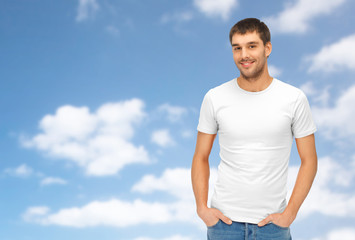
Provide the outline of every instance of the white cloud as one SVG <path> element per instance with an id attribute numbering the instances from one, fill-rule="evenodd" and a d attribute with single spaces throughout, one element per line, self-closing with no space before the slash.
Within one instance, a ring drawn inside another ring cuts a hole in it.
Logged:
<path id="1" fill-rule="evenodd" d="M 168 23 L 173 21 L 179 23 L 187 22 L 193 19 L 194 16 L 192 12 L 190 11 L 182 11 L 184 12 L 166 13 L 161 17 L 161 23 L 164 24 Z"/>
<path id="2" fill-rule="evenodd" d="M 104 225 L 118 227 L 124 227 L 142 224 L 160 224 L 177 221 L 199 225 L 201 228 L 205 228 L 204 224 L 196 215 L 196 208 L 192 190 L 191 181 L 190 169 L 184 169 L 179 168 L 175 169 L 167 169 L 159 178 L 152 175 L 144 176 L 131 190 L 145 194 L 157 191 L 163 191 L 175 197 L 177 201 L 169 202 L 146 202 L 140 199 L 137 199 L 131 202 L 117 199 L 113 199 L 106 201 L 95 201 L 87 204 L 81 207 L 75 207 L 62 209 L 52 214 L 47 207 L 30 207 L 23 215 L 24 220 L 44 225 L 58 225 L 74 227 L 86 227 Z M 216 179 L 217 169 L 211 168 L 209 197 L 212 194 L 214 183 Z"/>
<path id="3" fill-rule="evenodd" d="M 313 82 L 309 81 L 310 82 L 307 82 L 300 86 L 300 88 L 307 96 L 316 95 L 318 91 L 319 90 L 315 88 Z"/>
<path id="4" fill-rule="evenodd" d="M 165 13 L 161 18 L 160 23 L 165 24 L 171 22 L 182 23 L 191 21 L 195 16 L 197 11 L 203 14 L 208 17 L 216 17 L 220 18 L 224 20 L 228 20 L 230 16 L 232 11 L 238 6 L 238 0 L 221 0 L 217 1 L 213 0 L 193 0 L 193 4 L 196 10 L 187 10 L 174 12 L 175 13 Z M 183 31 L 180 29 L 174 29 L 176 30 Z"/>
<path id="5" fill-rule="evenodd" d="M 132 191 L 140 192 L 145 194 L 154 192 L 155 191 L 163 191 L 168 193 L 171 195 L 184 200 L 193 200 L 194 198 L 192 189 L 191 178 L 191 170 L 184 168 L 177 168 L 173 169 L 166 169 L 163 173 L 161 177 L 156 177 L 153 175 L 146 175 L 137 183 L 132 187 Z M 209 192 L 209 201 L 208 205 L 210 205 L 210 202 L 214 187 L 214 183 L 216 182 L 217 178 L 217 169 L 212 167 L 210 169 Z"/>
<path id="6" fill-rule="evenodd" d="M 174 140 L 172 138 L 168 129 L 162 129 L 160 130 L 154 131 L 152 134 L 151 141 L 162 147 L 164 147 L 171 146 L 175 144 Z"/>
<path id="7" fill-rule="evenodd" d="M 187 199 L 191 199 L 192 195 L 191 187 L 191 183 L 190 170 L 185 168 L 176 168 L 174 169 L 166 169 L 160 178 L 158 178 L 153 175 L 146 175 L 137 183 L 132 187 L 132 191 L 135 191 L 143 193 L 151 193 L 155 191 L 165 191 L 178 198 Z"/>
<path id="8" fill-rule="evenodd" d="M 157 238 L 141 237 L 136 238 L 133 240 L 191 240 L 196 239 L 191 237 L 178 235 L 174 235 L 166 238 L 155 239 Z"/>
<path id="9" fill-rule="evenodd" d="M 113 35 L 115 36 L 119 36 L 120 32 L 118 28 L 113 25 L 110 25 L 105 28 L 105 29 L 108 33 Z"/>
<path id="10" fill-rule="evenodd" d="M 56 184 L 63 185 L 67 184 L 67 181 L 63 179 L 54 177 L 47 177 L 43 179 L 42 179 L 40 184 L 44 186 Z"/>
<path id="11" fill-rule="evenodd" d="M 346 217 L 351 217 L 355 216 L 355 195 L 348 191 L 341 191 L 339 188 L 345 189 L 350 186 L 355 178 L 355 166 L 345 166 L 341 164 L 329 157 L 324 157 L 319 159 L 318 167 L 318 171 L 310 192 L 303 204 L 299 213 L 297 220 L 304 218 L 313 213 L 320 213 L 327 216 Z M 289 173 L 288 190 L 288 198 L 290 197 L 297 175 L 299 167 L 297 166 L 290 166 Z"/>
<path id="12" fill-rule="evenodd" d="M 315 0 L 311 1 L 307 0 L 298 0 L 293 2 L 293 4 L 288 3 L 283 11 L 276 15 L 277 16 L 272 16 L 265 19 L 266 24 L 270 27 L 271 32 L 292 33 L 303 33 L 307 32 L 310 28 L 310 21 L 315 18 L 319 16 L 329 14 L 335 11 L 340 6 L 347 1 L 345 0 Z"/>
<path id="13" fill-rule="evenodd" d="M 80 22 L 86 20 L 90 17 L 94 15 L 99 9 L 99 6 L 96 0 L 79 0 L 79 4 L 77 12 L 76 21 Z"/>
<path id="14" fill-rule="evenodd" d="M 201 224 L 196 215 L 194 203 L 193 201 L 184 201 L 180 200 L 168 203 L 158 202 L 147 202 L 140 199 L 137 199 L 131 202 L 117 199 L 113 199 L 106 201 L 95 201 L 81 207 L 75 207 L 62 209 L 52 214 L 48 209 L 46 212 L 39 214 L 33 211 L 34 207 L 30 207 L 23 215 L 23 219 L 27 221 L 43 225 L 58 225 L 72 227 L 88 227 L 104 225 L 106 226 L 125 227 L 143 224 L 162 224 L 176 221 L 187 222 L 197 224 Z"/>
<path id="15" fill-rule="evenodd" d="M 87 107 L 77 107 L 66 105 L 57 109 L 55 115 L 45 115 L 40 122 L 39 127 L 42 132 L 29 139 L 22 136 L 22 143 L 25 147 L 37 149 L 54 157 L 62 159 L 68 159 L 84 169 L 86 174 L 98 176 L 117 174 L 125 165 L 135 163 L 149 163 L 148 153 L 143 146 L 136 146 L 130 141 L 134 134 L 134 126 L 140 123 L 144 118 L 146 114 L 143 110 L 144 104 L 140 99 L 134 99 L 115 103 L 108 103 L 103 105 L 95 112 L 91 114 Z"/>
<path id="16" fill-rule="evenodd" d="M 308 72 L 314 72 L 319 71 L 327 73 L 330 72 L 337 72 L 342 71 L 347 69 L 351 70 L 355 70 L 355 47 L 354 49 L 355 41 L 355 34 L 348 36 L 341 39 L 337 42 L 327 46 L 325 46 L 317 53 L 313 55 L 308 56 L 304 58 L 304 62 L 309 63 L 310 67 L 309 66 Z"/>
<path id="17" fill-rule="evenodd" d="M 273 65 L 269 65 L 268 67 L 269 73 L 272 77 L 276 77 L 276 78 L 280 76 L 282 72 L 283 71 L 279 68 Z"/>
<path id="18" fill-rule="evenodd" d="M 177 106 L 173 106 L 167 103 L 163 104 L 158 107 L 158 111 L 162 112 L 162 113 L 166 114 L 167 117 L 169 121 L 173 122 L 177 122 L 181 120 L 182 116 L 186 114 L 187 113 L 187 109 L 183 107 Z"/>
<path id="19" fill-rule="evenodd" d="M 217 1 L 213 0 L 194 0 L 194 4 L 197 9 L 209 17 L 220 17 L 224 20 L 227 20 L 230 16 L 233 9 L 238 6 L 238 1 L 236 0 L 221 0 Z"/>
<path id="20" fill-rule="evenodd" d="M 311 81 L 309 81 L 300 86 L 300 89 L 304 91 L 304 92 L 307 96 L 311 96 L 313 101 L 320 104 L 322 106 L 327 106 L 330 98 L 330 94 L 329 91 L 331 86 L 329 86 L 329 85 L 321 89 L 318 87 L 314 86 L 314 83 Z"/>
<path id="21" fill-rule="evenodd" d="M 5 173 L 13 176 L 20 177 L 28 177 L 34 173 L 33 169 L 25 164 L 23 164 L 15 168 L 8 168 L 4 170 Z"/>
<path id="22" fill-rule="evenodd" d="M 42 220 L 41 216 L 42 217 L 45 216 L 50 210 L 48 207 L 44 206 L 35 206 L 37 207 L 32 207 L 28 208 L 26 212 L 22 216 L 25 221 L 40 223 Z"/>
<path id="23" fill-rule="evenodd" d="M 345 240 L 354 240 L 355 238 L 355 229 L 353 228 L 343 228 L 341 229 L 337 229 L 330 232 L 325 236 L 321 238 L 314 238 L 311 240 L 340 240 L 338 239 Z"/>
<path id="24" fill-rule="evenodd" d="M 148 203 L 138 199 L 132 202 L 123 201 L 115 199 L 112 199 L 107 201 L 94 201 L 80 208 L 74 207 L 60 210 L 56 213 L 49 214 L 48 211 L 43 214 L 39 215 L 33 212 L 33 208 L 29 208 L 25 213 L 26 219 L 28 221 L 34 222 L 45 225 L 58 225 L 76 227 L 85 227 L 103 225 L 122 227 L 144 223 L 152 224 L 163 223 L 168 221 L 173 218 L 173 214 L 169 205 L 156 202 L 154 203 Z"/>
<path id="25" fill-rule="evenodd" d="M 191 130 L 184 130 L 181 132 L 181 136 L 184 138 L 190 138 L 194 136 L 192 135 L 196 134 Z"/>
<path id="26" fill-rule="evenodd" d="M 348 138 L 352 139 L 355 135 L 355 110 L 354 106 L 355 98 L 355 84 L 344 91 L 340 97 L 335 101 L 334 107 L 312 107 L 312 115 L 314 118 L 317 126 L 321 129 L 320 133 L 324 135 L 327 139 L 332 140 L 340 138 Z"/>

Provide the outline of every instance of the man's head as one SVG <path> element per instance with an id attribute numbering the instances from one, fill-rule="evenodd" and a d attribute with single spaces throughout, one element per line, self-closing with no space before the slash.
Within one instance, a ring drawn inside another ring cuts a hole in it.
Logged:
<path id="1" fill-rule="evenodd" d="M 232 47 L 234 62 L 235 60 L 236 65 L 240 72 L 241 76 L 245 79 L 254 79 L 268 77 L 267 59 L 272 51 L 272 46 L 270 40 L 270 33 L 266 25 L 259 20 L 254 18 L 249 18 L 240 21 L 232 27 L 230 34 L 230 39 Z"/>
<path id="2" fill-rule="evenodd" d="M 234 34 L 239 34 L 243 35 L 247 33 L 251 33 L 255 31 L 257 32 L 261 40 L 263 41 L 264 45 L 268 42 L 272 41 L 271 40 L 271 37 L 270 32 L 268 28 L 265 23 L 260 21 L 259 19 L 253 18 L 247 18 L 240 21 L 233 26 L 230 31 L 229 38 L 232 45 L 232 38 Z"/>

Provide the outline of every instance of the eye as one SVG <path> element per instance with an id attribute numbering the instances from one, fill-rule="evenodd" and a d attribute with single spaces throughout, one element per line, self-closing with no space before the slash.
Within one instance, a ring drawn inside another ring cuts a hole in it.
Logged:
<path id="1" fill-rule="evenodd" d="M 236 47 L 235 46 L 234 51 L 240 50 L 242 48 L 238 47 Z"/>
<path id="2" fill-rule="evenodd" d="M 253 45 L 250 45 L 249 48 L 255 48 L 257 46 Z"/>

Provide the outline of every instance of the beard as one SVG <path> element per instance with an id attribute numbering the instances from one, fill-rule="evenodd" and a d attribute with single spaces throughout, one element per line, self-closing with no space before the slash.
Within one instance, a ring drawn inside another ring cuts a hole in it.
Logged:
<path id="1" fill-rule="evenodd" d="M 267 64 L 263 64 L 260 66 L 254 66 L 254 69 L 243 69 L 243 67 L 238 68 L 240 72 L 241 77 L 242 77 L 246 80 L 258 79 L 264 72 L 266 65 Z M 255 61 L 254 64 L 256 63 Z"/>

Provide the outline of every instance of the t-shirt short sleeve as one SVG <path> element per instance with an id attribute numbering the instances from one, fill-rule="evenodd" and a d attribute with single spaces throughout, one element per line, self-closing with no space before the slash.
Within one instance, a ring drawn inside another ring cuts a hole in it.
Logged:
<path id="1" fill-rule="evenodd" d="M 316 132 L 317 129 L 312 117 L 310 106 L 306 96 L 303 91 L 301 91 L 295 103 L 294 109 L 294 113 L 292 121 L 292 132 L 295 138 L 301 138 L 309 135 L 315 132 Z"/>
<path id="2" fill-rule="evenodd" d="M 212 90 L 208 91 L 204 97 L 201 107 L 200 111 L 199 122 L 197 128 L 198 131 L 209 134 L 216 134 L 218 129 L 217 121 L 216 120 L 215 113 L 211 97 L 211 91 Z"/>

